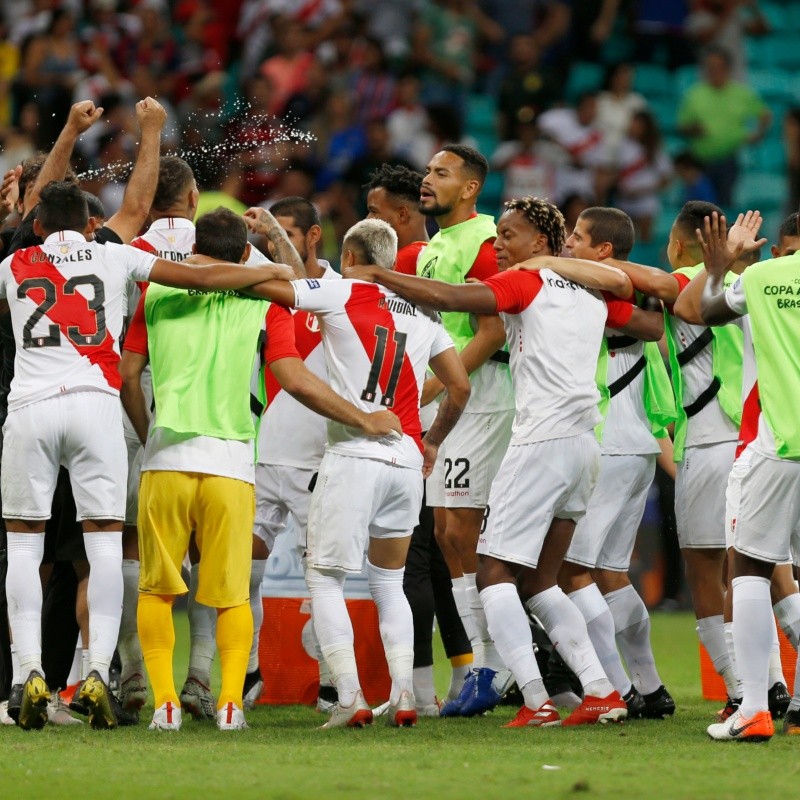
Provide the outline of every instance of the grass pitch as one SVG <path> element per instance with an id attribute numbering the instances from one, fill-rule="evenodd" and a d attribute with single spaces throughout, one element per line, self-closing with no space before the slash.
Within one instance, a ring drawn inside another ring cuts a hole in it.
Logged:
<path id="1" fill-rule="evenodd" d="M 0 728 L 0 798 L 175 798 L 277 798 L 402 797 L 447 799 L 532 797 L 553 798 L 736 798 L 797 797 L 800 776 L 799 739 L 778 735 L 765 745 L 710 742 L 704 732 L 720 704 L 701 701 L 695 623 L 688 614 L 655 615 L 653 621 L 654 646 L 661 674 L 677 703 L 676 717 L 663 721 L 641 721 L 589 728 L 504 730 L 500 726 L 516 712 L 507 707 L 478 719 L 422 719 L 415 730 L 389 729 L 381 718 L 368 730 L 315 731 L 324 719 L 312 709 L 302 707 L 261 707 L 248 715 L 249 731 L 221 735 L 212 724 L 186 722 L 178 734 L 146 730 L 152 708 L 144 708 L 141 726 L 109 732 L 48 726 L 40 732 Z M 187 650 L 186 617 L 177 615 L 176 677 L 183 679 Z M 448 664 L 439 648 L 437 682 L 441 694 L 448 682 Z"/>

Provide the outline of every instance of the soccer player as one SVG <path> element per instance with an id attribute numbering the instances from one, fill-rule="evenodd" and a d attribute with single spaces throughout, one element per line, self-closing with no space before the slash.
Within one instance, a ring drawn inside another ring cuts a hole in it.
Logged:
<path id="1" fill-rule="evenodd" d="M 42 190 L 33 229 L 46 240 L 42 246 L 21 249 L 0 263 L 0 295 L 8 301 L 17 347 L 15 373 L 11 389 L 2 464 L 3 511 L 7 529 L 9 570 L 6 582 L 11 628 L 25 682 L 18 724 L 26 729 L 43 727 L 50 693 L 41 670 L 41 588 L 37 571 L 43 554 L 45 521 L 49 518 L 54 487 L 60 462 L 69 470 L 89 565 L 89 674 L 79 690 L 79 699 L 87 706 L 93 727 L 115 727 L 117 723 L 107 688 L 109 666 L 117 640 L 122 602 L 121 531 L 125 499 L 125 457 L 119 401 L 118 340 L 122 323 L 122 300 L 126 279 L 150 280 L 202 289 L 235 289 L 282 271 L 274 267 L 253 268 L 225 265 L 196 270 L 118 245 L 87 241 L 88 209 L 83 192 L 74 184 L 53 181 Z"/>
<path id="2" fill-rule="evenodd" d="M 423 497 L 419 523 L 413 531 L 404 574 L 404 590 L 414 617 L 414 694 L 418 714 L 425 716 L 439 716 L 439 705 L 435 693 L 433 667 L 433 626 L 435 615 L 446 654 L 451 663 L 451 684 L 447 694 L 452 698 L 458 697 L 473 660 L 472 648 L 460 618 L 453 595 L 450 574 L 434 534 L 433 510 Z M 428 240 L 424 215 L 418 209 L 423 175 L 402 166 L 392 166 L 387 164 L 374 172 L 368 187 L 367 204 L 370 218 L 380 219 L 391 225 L 398 237 L 398 251 L 394 269 L 404 274 L 416 275 L 417 261 Z M 423 433 L 435 419 L 437 404 L 430 402 L 420 410 Z"/>
<path id="3" fill-rule="evenodd" d="M 726 721 L 708 726 L 709 737 L 719 740 L 765 741 L 775 733 L 768 698 L 769 657 L 774 626 L 770 595 L 770 580 L 776 564 L 790 560 L 790 540 L 800 521 L 800 443 L 796 418 L 792 411 L 800 385 L 800 331 L 796 319 L 796 290 L 800 269 L 797 254 L 758 263 L 747 268 L 735 282 L 726 288 L 724 277 L 741 255 L 743 243 L 733 244 L 728 240 L 724 217 L 715 216 L 704 222 L 703 245 L 705 267 L 708 275 L 701 302 L 701 316 L 707 324 L 721 325 L 749 313 L 761 409 L 757 435 L 741 456 L 739 511 L 734 532 L 733 638 L 743 691 L 740 707 Z"/>
<path id="4" fill-rule="evenodd" d="M 387 719 L 394 726 L 415 725 L 417 715 L 413 693 L 413 636 L 411 611 L 402 589 L 404 566 L 411 533 L 417 521 L 422 494 L 422 475 L 429 475 L 441 443 L 456 422 L 470 395 L 467 375 L 438 319 L 384 290 L 357 282 L 308 280 L 285 284 L 276 282 L 254 290 L 288 306 L 309 310 L 319 317 L 331 383 L 336 390 L 360 408 L 393 408 L 403 424 L 403 436 L 393 441 L 370 442 L 339 425 L 328 424 L 328 443 L 310 506 L 306 550 L 306 580 L 312 599 L 313 620 L 322 652 L 333 673 L 339 700 L 324 728 L 370 724 L 373 716 L 361 693 L 353 647 L 353 635 L 344 600 L 343 587 L 347 573 L 361 572 L 364 546 L 369 538 L 368 567 L 370 589 L 378 609 L 381 633 L 392 682 Z M 342 264 L 347 265 L 372 263 L 391 271 L 396 257 L 396 235 L 390 226 L 378 220 L 365 220 L 352 227 L 343 241 Z M 428 363 L 447 391 L 424 440 L 421 436 L 419 401 L 425 370 Z M 257 230 L 262 223 L 258 216 L 251 218 L 251 227 Z M 355 497 L 351 491 L 355 485 L 361 490 Z"/>
<path id="5" fill-rule="evenodd" d="M 455 601 L 474 650 L 474 670 L 469 672 L 458 696 L 452 687 L 441 709 L 442 716 L 480 713 L 497 703 L 510 682 L 510 675 L 494 652 L 480 653 L 480 642 L 489 638 L 475 626 L 482 617 L 475 580 L 477 565 L 476 546 L 485 515 L 490 486 L 510 440 L 514 401 L 502 323 L 496 314 L 470 316 L 466 313 L 448 311 L 441 316 L 446 329 L 455 344 L 473 387 L 469 403 L 446 444 L 426 485 L 427 503 L 435 509 L 436 535 L 450 571 Z M 447 144 L 430 160 L 421 186 L 419 211 L 435 219 L 440 229 L 427 246 L 417 264 L 417 275 L 456 284 L 489 278 L 498 272 L 493 243 L 497 232 L 493 218 L 476 213 L 476 203 L 488 173 L 488 162 L 477 150 L 459 144 Z M 441 392 L 441 386 L 432 378 L 423 391 L 423 406 Z"/>
<path id="6" fill-rule="evenodd" d="M 593 649 L 582 616 L 557 586 L 557 575 L 577 521 L 584 513 L 599 467 L 599 450 L 593 429 L 600 420 L 595 376 L 605 323 L 644 338 L 658 339 L 660 329 L 647 319 L 628 328 L 637 310 L 629 303 L 604 299 L 573 280 L 628 296 L 632 285 L 622 272 L 589 262 L 551 258 L 563 248 L 565 236 L 563 216 L 550 204 L 532 197 L 508 202 L 498 223 L 495 247 L 501 274 L 480 283 L 460 287 L 367 268 L 353 271 L 352 276 L 379 281 L 416 303 L 435 308 L 483 314 L 501 313 L 505 327 L 518 402 L 511 444 L 492 487 L 487 525 L 479 543 L 478 585 L 489 631 L 503 663 L 509 667 L 526 701 L 511 726 L 560 724 L 559 714 L 545 692 L 533 651 L 530 625 L 517 591 L 527 598 L 525 606 L 540 622 L 584 687 L 585 701 L 563 723 L 570 725 L 622 719 L 628 714 L 624 701 L 610 684 Z M 537 256 L 545 256 L 529 263 L 542 271 L 508 271 L 509 267 Z M 565 278 L 546 268 L 557 263 Z"/>
<path id="7" fill-rule="evenodd" d="M 559 576 L 559 584 L 583 615 L 592 643 L 608 676 L 628 707 L 628 716 L 658 718 L 674 714 L 675 704 L 658 675 L 650 642 L 650 617 L 644 604 L 627 576 L 638 529 L 661 449 L 652 431 L 667 437 L 666 427 L 676 419 L 672 388 L 657 345 L 608 332 L 605 340 L 608 405 L 602 430 L 600 473 L 584 517 L 579 521 Z M 565 246 L 574 257 L 602 262 L 607 258 L 627 259 L 634 243 L 634 226 L 628 214 L 613 208 L 591 208 L 582 212 Z M 661 310 L 641 312 L 653 316 L 664 329 Z M 626 662 L 631 678 L 624 672 L 617 646 Z M 628 299 L 635 302 L 633 293 Z"/>
<path id="8" fill-rule="evenodd" d="M 148 313 L 150 287 L 145 295 L 146 330 L 141 328 L 141 317 L 135 318 L 126 341 L 121 371 L 124 383 L 133 387 L 122 395 L 132 420 L 141 420 L 146 413 L 143 396 L 136 388 L 156 337 L 154 368 L 156 416 L 154 432 L 141 431 L 146 440 L 142 487 L 148 486 L 150 502 L 140 499 L 146 518 L 140 525 L 140 540 L 148 554 L 141 589 L 173 586 L 180 590 L 173 567 L 180 564 L 194 524 L 196 528 L 200 553 L 198 568 L 200 602 L 218 609 L 217 639 L 225 671 L 217 721 L 222 730 L 244 727 L 242 689 L 245 671 L 237 693 L 231 690 L 242 667 L 240 648 L 230 646 L 241 624 L 239 604 L 212 606 L 202 597 L 219 597 L 234 590 L 225 583 L 235 577 L 237 597 L 241 591 L 242 570 L 249 588 L 249 558 L 232 560 L 217 570 L 220 549 L 228 547 L 241 558 L 242 526 L 249 519 L 248 535 L 253 528 L 252 511 L 237 521 L 235 509 L 229 521 L 230 531 L 225 530 L 225 512 L 219 503 L 227 490 L 234 498 L 243 481 L 252 491 L 253 471 L 247 440 L 202 433 L 213 425 L 213 407 L 249 407 L 247 397 L 236 394 L 242 389 L 241 375 L 225 390 L 222 386 L 230 375 L 215 352 L 208 354 L 208 381 L 221 374 L 220 387 L 209 399 L 199 404 L 188 424 L 201 430 L 188 430 L 171 404 L 177 400 L 168 387 L 186 375 L 196 351 L 183 349 L 185 358 L 169 364 L 169 353 L 180 346 L 189 325 L 209 326 L 218 314 L 222 325 L 241 322 L 253 312 L 246 304 L 238 312 L 218 313 L 219 301 L 194 301 L 191 294 L 157 299 Z M 370 418 L 334 394 L 324 383 L 304 369 L 296 351 L 291 321 L 285 311 L 268 324 L 265 358 L 289 389 L 320 412 L 335 416 L 345 424 L 359 427 L 367 435 L 386 435 L 398 421 L 385 411 Z M 219 209 L 198 219 L 195 248 L 200 254 L 218 258 L 247 258 L 248 250 L 245 222 L 230 211 Z M 155 665 L 154 670 L 148 669 L 156 696 L 156 712 L 151 728 L 179 729 L 182 717 L 175 703 L 171 669 L 168 675 L 159 653 L 145 648 L 145 660 Z M 139 622 L 151 626 L 140 635 L 151 642 L 159 633 L 154 621 L 164 616 L 164 606 L 177 591 L 167 591 L 164 598 L 145 593 L 140 600 Z M 244 347 L 234 329 L 216 329 L 215 348 Z M 188 516 L 174 520 L 168 497 L 160 493 L 174 484 Z M 153 540 L 166 544 L 174 563 L 161 560 Z M 206 476 L 196 490 L 186 485 L 187 474 Z M 170 315 L 180 301 L 185 307 L 179 322 L 172 321 Z M 160 412 L 159 396 L 168 402 L 165 414 Z M 260 308 L 263 322 L 264 304 L 252 303 L 253 308 Z M 256 356 L 256 336 L 250 361 Z M 167 427 L 159 426 L 160 419 L 167 419 Z M 247 642 L 248 656 L 252 637 L 252 630 Z M 174 531 L 165 523 L 172 518 Z"/>

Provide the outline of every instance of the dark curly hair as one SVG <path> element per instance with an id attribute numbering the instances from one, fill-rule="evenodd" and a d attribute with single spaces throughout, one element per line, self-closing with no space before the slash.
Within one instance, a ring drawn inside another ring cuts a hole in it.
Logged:
<path id="1" fill-rule="evenodd" d="M 540 232 L 546 236 L 549 247 L 553 255 L 560 255 L 566 240 L 566 233 L 564 216 L 556 206 L 544 200 L 529 196 L 508 200 L 504 205 L 505 211 L 518 211 L 523 214 L 532 225 Z"/>
<path id="2" fill-rule="evenodd" d="M 382 188 L 389 194 L 397 198 L 410 201 L 415 204 L 419 202 L 421 184 L 423 179 L 423 174 L 400 165 L 394 166 L 385 162 L 371 173 L 370 180 L 364 187 L 367 191 L 378 188 Z"/>

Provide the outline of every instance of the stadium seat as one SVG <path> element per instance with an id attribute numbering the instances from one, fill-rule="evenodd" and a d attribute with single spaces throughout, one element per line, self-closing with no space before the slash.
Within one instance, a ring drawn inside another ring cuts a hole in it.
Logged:
<path id="1" fill-rule="evenodd" d="M 582 92 L 599 90 L 602 84 L 603 78 L 603 69 L 600 65 L 588 62 L 579 62 L 574 63 L 570 70 L 565 93 L 566 97 L 569 102 L 574 102 Z"/>
<path id="2" fill-rule="evenodd" d="M 788 70 L 776 65 L 769 69 L 751 69 L 748 76 L 748 84 L 771 106 L 777 102 L 788 105 L 794 102 L 800 102 L 800 80 L 796 71 Z M 773 109 L 776 119 L 781 116 Z"/>
<path id="3" fill-rule="evenodd" d="M 757 208 L 764 213 L 774 212 L 779 209 L 785 204 L 788 187 L 785 175 L 773 172 L 747 171 L 739 179 L 736 186 L 734 197 L 734 205 L 738 208 Z"/>
<path id="4" fill-rule="evenodd" d="M 762 39 L 759 50 L 760 64 L 765 67 L 775 65 L 790 69 L 797 69 L 800 65 L 800 49 L 796 32 L 782 28 Z M 797 15 L 797 9 L 790 10 L 786 9 L 785 16 Z"/>
<path id="5" fill-rule="evenodd" d="M 466 122 L 467 132 L 475 137 L 478 133 L 489 132 L 494 133 L 496 116 L 496 103 L 495 98 L 486 95 L 478 94 L 472 94 L 469 98 L 467 104 Z"/>
<path id="6" fill-rule="evenodd" d="M 672 90 L 670 73 L 662 66 L 654 64 L 636 64 L 633 87 L 635 91 L 644 95 L 651 103 L 654 97 L 660 97 L 671 94 Z"/>
<path id="7" fill-rule="evenodd" d="M 742 166 L 748 171 L 752 170 L 766 172 L 781 172 L 785 167 L 785 151 L 783 142 L 780 137 L 770 136 L 756 145 L 744 149 L 742 160 Z"/>
<path id="8" fill-rule="evenodd" d="M 648 103 L 657 120 L 662 133 L 671 133 L 677 130 L 677 106 L 674 96 L 649 96 Z"/>
<path id="9" fill-rule="evenodd" d="M 479 204 L 481 212 L 497 216 L 501 207 L 504 182 L 503 175 L 498 172 L 490 172 L 487 176 L 485 183 L 480 196 Z"/>
<path id="10" fill-rule="evenodd" d="M 689 87 L 698 81 L 699 77 L 699 69 L 695 66 L 687 66 L 676 69 L 673 80 L 674 92 L 679 104 L 681 98 Z"/>

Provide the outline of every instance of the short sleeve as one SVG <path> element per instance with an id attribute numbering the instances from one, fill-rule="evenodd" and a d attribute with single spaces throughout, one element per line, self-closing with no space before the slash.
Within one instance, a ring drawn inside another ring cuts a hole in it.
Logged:
<path id="1" fill-rule="evenodd" d="M 150 273 L 157 259 L 156 255 L 140 250 L 136 248 L 122 245 L 117 247 L 123 256 L 126 273 L 128 278 L 138 282 L 145 282 L 149 281 Z"/>
<path id="2" fill-rule="evenodd" d="M 725 290 L 725 302 L 733 312 L 742 315 L 748 313 L 746 299 L 744 289 L 743 278 L 741 276 Z"/>
<path id="3" fill-rule="evenodd" d="M 445 351 L 454 347 L 453 341 L 444 328 L 443 324 L 439 320 L 435 324 L 436 330 L 435 337 L 431 347 L 431 358 L 433 358 Z"/>
<path id="4" fill-rule="evenodd" d="M 350 294 L 353 281 L 343 280 L 337 281 L 306 278 L 292 282 L 295 294 L 295 307 L 304 310 L 321 315 L 341 310 Z"/>
<path id="5" fill-rule="evenodd" d="M 143 293 L 139 300 L 138 304 L 128 327 L 123 345 L 123 350 L 128 351 L 149 357 L 148 339 L 144 308 L 145 294 Z"/>
<path id="6" fill-rule="evenodd" d="M 484 281 L 484 283 L 495 295 L 498 313 L 520 313 L 531 304 L 542 287 L 543 282 L 539 272 L 520 270 L 513 270 L 498 274 Z"/>
<path id="7" fill-rule="evenodd" d="M 623 300 L 615 299 L 606 299 L 607 309 L 607 326 L 614 328 L 618 328 L 623 327 L 629 323 L 633 314 L 634 306 L 632 303 Z"/>
<path id="8" fill-rule="evenodd" d="M 272 262 L 269 258 L 255 246 L 251 245 L 250 248 L 250 253 L 246 261 L 244 262 L 246 266 L 256 266 Z"/>
<path id="9" fill-rule="evenodd" d="M 494 238 L 484 241 L 472 266 L 466 276 L 467 279 L 485 280 L 490 277 L 496 275 L 498 271 L 496 252 L 494 249 Z"/>
<path id="10" fill-rule="evenodd" d="M 301 358 L 296 346 L 295 339 L 294 320 L 290 311 L 284 307 L 273 303 L 269 307 L 266 317 L 266 336 L 263 354 L 264 361 L 267 365 L 284 358 Z"/>

